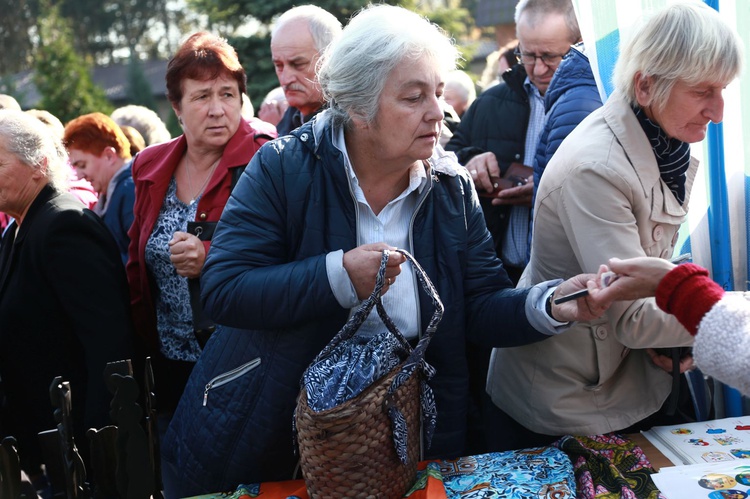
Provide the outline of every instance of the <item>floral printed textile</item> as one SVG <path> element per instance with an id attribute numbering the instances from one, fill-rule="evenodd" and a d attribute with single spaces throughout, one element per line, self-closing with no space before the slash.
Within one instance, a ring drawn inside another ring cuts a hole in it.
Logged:
<path id="1" fill-rule="evenodd" d="M 574 467 L 579 499 L 666 499 L 657 489 L 650 476 L 654 472 L 650 463 L 640 447 L 633 442 L 617 434 L 608 434 L 584 437 L 565 436 L 553 444 L 566 453 L 572 461 Z"/>
<path id="2" fill-rule="evenodd" d="M 537 498 L 542 499 L 572 499 L 576 497 L 574 476 L 572 463 L 566 454 L 555 448 L 545 447 L 496 453 L 492 453 L 449 460 L 438 461 L 448 499 L 492 499 L 496 498 L 511 499 Z"/>

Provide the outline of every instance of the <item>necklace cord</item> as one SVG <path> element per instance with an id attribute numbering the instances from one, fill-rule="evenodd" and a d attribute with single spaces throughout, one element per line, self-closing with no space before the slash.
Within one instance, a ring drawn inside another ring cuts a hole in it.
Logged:
<path id="1" fill-rule="evenodd" d="M 193 188 L 192 179 L 190 171 L 190 163 L 187 151 L 185 155 L 186 169 L 185 167 L 187 173 L 189 186 L 191 197 L 189 204 L 192 205 L 198 197 L 202 194 L 213 175 L 215 169 L 220 161 L 221 157 L 216 160 L 211 167 L 208 175 L 201 186 L 197 192 L 193 196 Z"/>

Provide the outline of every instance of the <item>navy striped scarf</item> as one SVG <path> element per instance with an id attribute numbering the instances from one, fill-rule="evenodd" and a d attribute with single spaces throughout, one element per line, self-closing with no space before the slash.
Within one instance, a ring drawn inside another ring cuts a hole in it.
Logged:
<path id="1" fill-rule="evenodd" d="M 633 105 L 633 110 L 643 130 L 648 138 L 655 156 L 660 172 L 661 179 L 665 182 L 680 204 L 684 204 L 686 175 L 690 163 L 690 148 L 689 143 L 668 137 L 659 124 L 652 121 L 648 118 L 642 108 Z"/>

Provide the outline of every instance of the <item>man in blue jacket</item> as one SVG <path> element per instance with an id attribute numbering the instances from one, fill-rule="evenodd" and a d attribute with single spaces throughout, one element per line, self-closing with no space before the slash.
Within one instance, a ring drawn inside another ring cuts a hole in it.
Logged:
<path id="1" fill-rule="evenodd" d="M 503 81 L 484 92 L 465 113 L 457 130 L 446 146 L 447 150 L 456 152 L 459 162 L 467 168 L 482 198 L 481 202 L 486 222 L 494 241 L 496 250 L 513 282 L 517 282 L 528 260 L 528 237 L 533 186 L 531 179 L 525 185 L 496 192 L 496 179 L 504 175 L 513 162 L 532 166 L 544 120 L 544 95 L 561 61 L 572 45 L 580 41 L 580 33 L 571 0 L 522 0 L 517 4 L 515 16 L 519 46 L 517 56 L 520 63 L 502 74 Z"/>
<path id="2" fill-rule="evenodd" d="M 558 68 L 545 95 L 546 120 L 544 128 L 541 134 L 534 162 L 534 197 L 547 164 L 565 137 L 587 116 L 602 105 L 602 101 L 583 43 L 573 46 Z"/>

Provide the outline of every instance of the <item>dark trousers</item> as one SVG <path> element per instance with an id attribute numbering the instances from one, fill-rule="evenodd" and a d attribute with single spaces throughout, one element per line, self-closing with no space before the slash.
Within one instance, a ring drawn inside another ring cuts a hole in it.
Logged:
<path id="1" fill-rule="evenodd" d="M 488 452 L 497 452 L 534 447 L 546 446 L 558 440 L 563 435 L 549 435 L 533 432 L 518 422 L 494 404 L 489 396 L 485 391 L 483 399 L 484 430 L 487 443 Z M 679 392 L 679 399 L 677 411 L 672 414 L 668 412 L 669 398 L 657 412 L 626 428 L 617 431 L 617 433 L 624 434 L 635 433 L 649 429 L 654 426 L 673 425 L 695 421 L 695 413 L 686 380 L 682 374 Z"/>

